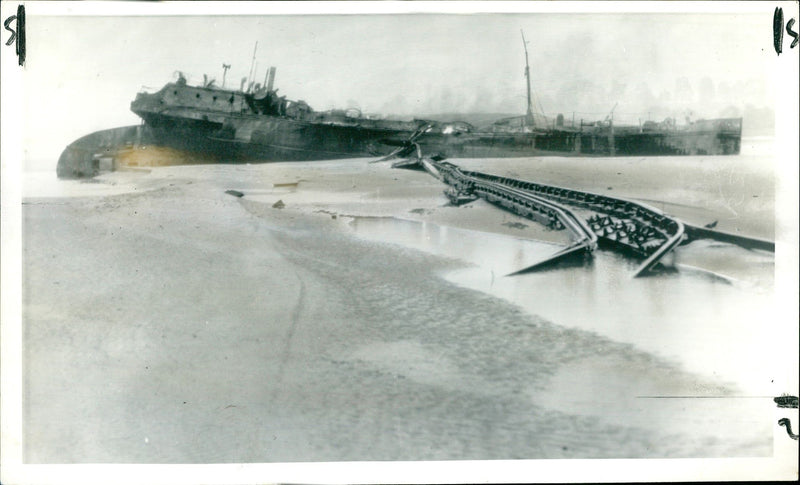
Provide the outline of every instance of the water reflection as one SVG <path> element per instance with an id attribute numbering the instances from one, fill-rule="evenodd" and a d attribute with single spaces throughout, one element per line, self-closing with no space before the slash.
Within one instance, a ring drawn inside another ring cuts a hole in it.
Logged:
<path id="1" fill-rule="evenodd" d="M 691 371 L 737 385 L 743 392 L 768 393 L 775 391 L 770 384 L 777 361 L 773 357 L 771 337 L 778 331 L 771 291 L 757 292 L 735 285 L 724 279 L 708 277 L 699 271 L 667 273 L 655 277 L 632 279 L 631 274 L 635 263 L 612 253 L 599 251 L 594 254 L 593 265 L 492 280 L 478 269 L 472 268 L 455 271 L 445 275 L 448 280 L 466 287 L 491 293 L 518 304 L 527 310 L 558 324 L 594 332 L 620 342 L 630 343 L 641 349 L 680 363 Z"/>
<path id="2" fill-rule="evenodd" d="M 638 262 L 608 251 L 595 251 L 591 264 L 558 266 L 549 270 L 506 277 L 502 276 L 541 260 L 561 249 L 558 245 L 495 234 L 445 227 L 430 223 L 406 221 L 389 218 L 363 218 L 352 221 L 352 229 L 362 238 L 396 244 L 465 261 L 473 266 L 452 271 L 443 276 L 453 283 L 503 298 L 556 324 L 593 332 L 619 342 L 627 343 L 680 364 L 688 370 L 738 387 L 741 392 L 764 395 L 781 393 L 771 384 L 775 367 L 780 361 L 773 350 L 772 336 L 780 332 L 781 323 L 775 310 L 774 293 L 771 288 L 754 289 L 696 269 L 668 272 L 654 277 L 633 279 L 632 274 Z"/>
<path id="3" fill-rule="evenodd" d="M 525 268 L 545 259 L 560 250 L 561 246 L 546 242 L 518 238 L 492 233 L 467 230 L 440 225 L 424 221 L 418 222 L 385 217 L 360 217 L 353 219 L 350 225 L 357 235 L 365 239 L 395 244 L 420 250 L 433 254 L 461 260 L 481 268 L 496 276 L 501 276 Z"/>

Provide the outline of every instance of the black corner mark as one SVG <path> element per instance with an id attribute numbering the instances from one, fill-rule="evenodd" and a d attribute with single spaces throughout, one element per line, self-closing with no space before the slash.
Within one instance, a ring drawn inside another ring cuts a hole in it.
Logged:
<path id="1" fill-rule="evenodd" d="M 13 29 L 9 27 L 9 24 L 17 19 L 17 15 L 14 15 L 9 17 L 5 20 L 4 25 L 5 29 L 12 33 L 10 37 L 6 43 L 6 47 L 7 46 L 11 45 L 12 42 L 15 42 L 17 35 L 16 31 Z"/>
<path id="2" fill-rule="evenodd" d="M 9 46 L 15 42 L 15 46 L 16 52 L 20 66 L 24 65 L 26 52 L 25 37 L 25 9 L 24 5 L 19 5 L 17 11 L 16 15 L 8 17 L 4 22 L 4 28 L 12 33 L 5 46 Z M 16 21 L 16 30 L 11 28 L 10 25 L 12 21 Z"/>
<path id="3" fill-rule="evenodd" d="M 780 55 L 782 51 L 784 30 L 783 20 L 784 21 L 783 9 L 776 6 L 773 17 L 773 45 L 777 55 Z M 795 22 L 795 18 L 790 18 L 785 26 L 786 33 L 793 37 L 794 39 L 790 45 L 790 50 L 798 45 L 798 38 L 799 34 L 795 31 L 792 28 Z"/>
<path id="4" fill-rule="evenodd" d="M 798 401 L 798 397 L 785 394 L 774 398 L 773 400 L 779 408 L 798 408 L 799 403 Z M 795 440 L 799 440 L 800 436 L 792 432 L 791 421 L 787 418 L 781 418 L 778 422 L 779 426 L 784 426 L 789 437 Z"/>
<path id="5" fill-rule="evenodd" d="M 794 396 L 786 394 L 773 398 L 773 400 L 777 405 L 777 407 L 782 408 L 798 408 L 799 404 L 798 396 Z"/>
<path id="6" fill-rule="evenodd" d="M 799 34 L 796 32 L 792 30 L 792 25 L 793 26 L 795 22 L 795 18 L 791 18 L 787 23 L 786 26 L 786 30 L 788 34 L 794 38 L 794 39 L 790 45 L 790 49 L 791 48 L 797 47 Z"/>
<path id="7" fill-rule="evenodd" d="M 778 422 L 779 426 L 784 426 L 786 429 L 788 436 L 792 439 L 796 440 L 800 439 L 800 435 L 795 434 L 792 432 L 791 423 L 789 419 L 787 418 L 781 418 Z"/>
<path id="8" fill-rule="evenodd" d="M 779 7 L 776 7 L 774 12 L 773 19 L 773 44 L 777 55 L 780 55 L 782 51 L 783 37 L 783 9 Z"/>

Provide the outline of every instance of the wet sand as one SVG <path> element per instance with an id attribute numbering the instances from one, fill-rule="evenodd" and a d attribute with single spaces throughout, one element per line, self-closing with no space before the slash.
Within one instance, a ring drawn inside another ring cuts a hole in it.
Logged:
<path id="1" fill-rule="evenodd" d="M 726 343 L 720 323 L 693 317 L 692 286 L 658 286 L 643 293 L 645 300 L 662 294 L 640 318 L 614 319 L 626 311 L 596 304 L 607 297 L 596 285 L 623 287 L 626 262 L 603 257 L 592 266 L 508 280 L 495 267 L 491 249 L 524 238 L 521 260 L 506 260 L 505 267 L 564 243 L 564 236 L 478 201 L 458 208 L 447 206 L 440 183 L 427 174 L 350 161 L 255 165 L 160 167 L 148 172 L 117 172 L 88 183 L 56 182 L 27 188 L 23 211 L 25 417 L 24 458 L 27 463 L 212 463 L 241 462 L 771 456 L 773 439 L 772 399 L 652 399 L 656 396 L 735 396 L 761 382 L 769 366 L 740 382 L 696 369 L 682 339 L 649 320 L 688 303 L 681 316 L 692 323 L 694 344 L 714 348 L 721 374 L 737 376 L 736 356 L 723 349 L 747 347 L 748 321 Z M 734 297 L 758 304 L 771 294 L 771 256 L 733 253 L 739 283 L 682 273 L 713 299 L 702 304 L 718 308 Z M 521 174 L 530 167 L 536 181 L 580 187 L 580 176 L 568 170 L 560 178 L 519 159 L 499 168 Z M 749 212 L 736 205 L 741 226 L 761 235 L 773 230 L 758 221 L 759 206 L 748 199 Z M 608 280 L 585 280 L 587 273 L 612 268 Z M 666 191 L 654 187 L 633 195 L 652 198 Z M 674 336 L 667 354 L 653 340 Z M 723 224 L 723 215 L 711 201 L 706 209 Z M 437 249 L 448 246 L 471 248 L 455 254 Z M 587 292 L 598 292 L 598 299 L 573 298 Z M 241 191 L 242 199 L 225 194 L 226 189 Z M 698 250 L 685 252 L 701 263 Z M 543 161 L 552 168 L 562 161 Z"/>

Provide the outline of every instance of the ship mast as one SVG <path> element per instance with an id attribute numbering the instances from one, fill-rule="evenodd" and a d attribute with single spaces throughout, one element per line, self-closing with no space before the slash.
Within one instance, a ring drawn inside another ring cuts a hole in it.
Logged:
<path id="1" fill-rule="evenodd" d="M 222 85 L 223 89 L 225 87 L 226 75 L 228 70 L 229 70 L 231 66 L 232 65 L 223 63 L 222 66 L 224 71 L 223 74 L 223 80 Z"/>
<path id="2" fill-rule="evenodd" d="M 248 81 L 247 92 L 250 92 L 251 89 L 252 79 L 254 75 L 253 71 L 254 63 L 255 65 L 256 54 L 258 42 L 256 40 L 254 47 L 253 60 L 252 58 L 251 65 L 248 77 Z"/>
<path id="3" fill-rule="evenodd" d="M 530 80 L 530 72 L 528 58 L 527 43 L 524 36 L 524 32 L 521 30 L 522 39 L 525 52 L 526 63 L 525 70 L 525 74 L 527 86 L 527 105 L 526 120 L 526 124 L 529 123 L 533 124 L 533 114 L 531 93 Z"/>

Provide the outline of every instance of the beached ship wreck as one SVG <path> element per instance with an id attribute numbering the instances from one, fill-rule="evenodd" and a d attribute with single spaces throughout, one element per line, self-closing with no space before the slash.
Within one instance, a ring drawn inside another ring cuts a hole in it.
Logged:
<path id="1" fill-rule="evenodd" d="M 57 172 L 61 178 L 89 177 L 124 166 L 211 162 L 218 163 L 318 160 L 382 156 L 411 148 L 411 137 L 425 153 L 436 153 L 449 158 L 520 157 L 545 155 L 576 156 L 728 155 L 740 153 L 742 118 L 703 120 L 678 128 L 670 119 L 661 123 L 647 122 L 640 126 L 615 126 L 612 119 L 576 125 L 565 123 L 561 114 L 552 119 L 532 110 L 529 70 L 526 50 L 526 75 L 529 105 L 525 115 L 501 119 L 483 127 L 476 127 L 464 121 L 397 120 L 364 116 L 357 110 L 314 111 L 306 102 L 288 100 L 274 89 L 275 68 L 270 68 L 263 85 L 243 82 L 239 89 L 227 89 L 207 80 L 198 86 L 189 85 L 182 74 L 155 93 L 138 93 L 130 108 L 142 119 L 143 124 L 99 131 L 80 138 L 65 148 L 58 161 Z"/>

